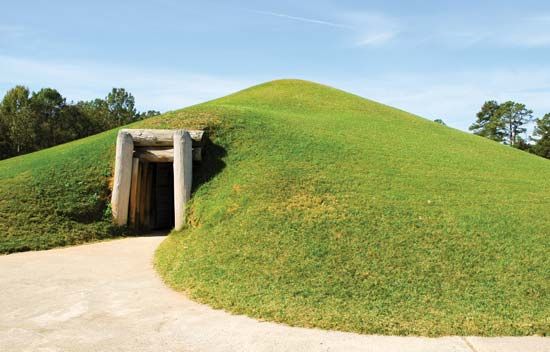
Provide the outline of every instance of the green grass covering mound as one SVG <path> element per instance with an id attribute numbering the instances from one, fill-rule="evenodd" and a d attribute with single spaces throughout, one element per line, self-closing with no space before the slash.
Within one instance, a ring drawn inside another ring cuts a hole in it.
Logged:
<path id="1" fill-rule="evenodd" d="M 109 201 L 108 181 L 111 173 L 111 161 L 114 157 L 114 145 L 117 131 L 110 131 L 105 133 L 30 154 L 5 160 L 0 162 L 0 253 L 7 253 L 28 250 L 44 249 L 109 237 L 121 232 L 111 226 L 110 215 L 107 205 Z"/>
<path id="2" fill-rule="evenodd" d="M 549 269 L 550 199 L 550 161 L 422 119 L 415 116 L 329 87 L 306 82 L 289 80 L 272 82 L 168 116 L 170 121 L 189 116 L 213 116 L 220 122 L 214 142 L 226 151 L 224 170 L 195 191 L 189 213 L 189 228 L 171 235 L 158 249 L 156 267 L 169 284 L 214 307 L 293 325 L 369 333 L 439 335 L 523 335 L 548 333 L 550 325 Z"/>
<path id="3" fill-rule="evenodd" d="M 207 103 L 147 120 L 131 127 L 166 128 L 207 128 L 212 140 L 204 162 L 194 170 L 194 194 L 188 210 L 188 226 L 182 231 L 170 235 L 156 253 L 156 267 L 167 283 L 198 300 L 232 312 L 295 325 L 369 333 L 439 335 L 516 335 L 547 334 L 550 330 L 549 244 L 550 224 L 550 161 L 477 137 L 469 135 L 368 100 L 332 88 L 303 81 L 285 80 L 271 82 Z M 112 236 L 118 232 L 110 226 L 107 204 L 116 130 L 93 137 L 0 163 L 0 251 L 44 248 Z"/>

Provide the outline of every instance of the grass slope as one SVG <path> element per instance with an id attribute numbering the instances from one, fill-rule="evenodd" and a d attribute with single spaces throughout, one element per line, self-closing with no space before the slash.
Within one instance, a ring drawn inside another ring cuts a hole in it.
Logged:
<path id="1" fill-rule="evenodd" d="M 114 143 L 117 131 L 110 131 L 102 134 L 26 155 L 5 160 L 0 162 L 0 253 L 7 253 L 28 250 L 45 249 L 53 247 L 79 243 L 113 236 L 120 231 L 111 226 L 107 205 L 109 193 L 107 184 L 111 171 L 111 160 L 114 156 Z"/>
<path id="2" fill-rule="evenodd" d="M 303 81 L 283 80 L 260 85 L 227 97 L 144 121 L 139 126 L 158 128 L 200 127 L 209 129 L 216 147 L 211 147 L 206 160 L 195 172 L 195 185 L 187 229 L 171 235 L 156 252 L 156 267 L 169 284 L 212 306 L 265 319 L 292 324 L 367 333 L 441 335 L 547 334 L 550 328 L 548 237 L 550 230 L 550 162 L 542 159 L 414 116 L 335 89 Z M 1 220 L 0 245 L 4 249 L 39 248 L 112 235 L 113 230 L 104 216 L 115 133 L 111 132 L 20 158 L 0 162 L 0 212 L 8 214 L 9 222 Z M 46 192 L 35 199 L 27 191 L 45 188 Z M 49 241 L 48 232 L 63 242 Z"/>

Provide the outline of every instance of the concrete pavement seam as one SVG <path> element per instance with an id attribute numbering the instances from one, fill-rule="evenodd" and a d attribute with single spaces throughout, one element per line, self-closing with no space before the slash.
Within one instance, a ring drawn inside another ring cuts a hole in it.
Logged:
<path id="1" fill-rule="evenodd" d="M 463 341 L 472 352 L 478 352 L 474 346 L 472 345 L 470 341 L 469 342 L 465 336 L 461 336 L 461 338 Z"/>

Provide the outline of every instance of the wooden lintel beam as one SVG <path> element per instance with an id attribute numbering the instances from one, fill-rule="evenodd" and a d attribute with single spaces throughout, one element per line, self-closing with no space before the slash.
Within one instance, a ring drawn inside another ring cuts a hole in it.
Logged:
<path id="1" fill-rule="evenodd" d="M 138 158 L 142 161 L 153 162 L 173 162 L 174 148 L 145 147 L 139 147 L 134 152 L 134 157 Z M 192 156 L 194 161 L 202 161 L 202 147 L 193 147 Z"/>
<path id="2" fill-rule="evenodd" d="M 135 146 L 173 146 L 173 134 L 178 130 L 154 129 L 123 129 L 121 131 L 131 135 Z M 189 134 L 194 145 L 199 146 L 203 144 L 204 132 L 203 130 L 186 130 Z"/>
<path id="3" fill-rule="evenodd" d="M 141 160 L 151 162 L 173 162 L 174 152 L 174 148 L 166 149 L 160 149 L 144 148 L 135 150 L 134 155 Z"/>

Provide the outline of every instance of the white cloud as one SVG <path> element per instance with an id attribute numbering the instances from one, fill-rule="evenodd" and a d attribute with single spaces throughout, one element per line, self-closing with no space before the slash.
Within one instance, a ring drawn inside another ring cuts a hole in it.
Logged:
<path id="1" fill-rule="evenodd" d="M 377 33 L 369 33 L 365 34 L 363 38 L 359 39 L 357 43 L 358 46 L 368 46 L 381 45 L 393 39 L 397 34 L 397 32 L 381 32 Z"/>
<path id="2" fill-rule="evenodd" d="M 339 23 L 332 22 L 319 19 L 309 18 L 296 16 L 280 13 L 268 11 L 254 10 L 249 11 L 259 14 L 272 16 L 302 22 L 327 26 L 331 27 L 347 29 L 351 29 L 351 27 L 347 25 Z"/>
<path id="3" fill-rule="evenodd" d="M 86 62 L 78 62 L 62 64 L 0 55 L 0 88 L 8 89 L 17 84 L 23 84 L 35 90 L 45 87 L 51 87 L 57 89 L 70 100 L 83 100 L 106 96 L 112 87 L 124 87 L 134 95 L 139 108 L 143 110 L 150 109 L 165 111 L 179 108 L 219 97 L 247 87 L 253 83 L 251 80 L 212 76 L 186 72 L 159 70 L 154 70 L 137 67 L 120 66 Z"/>
<path id="4" fill-rule="evenodd" d="M 284 13 L 268 11 L 250 10 L 257 14 L 273 16 L 290 20 L 342 29 L 346 30 L 354 45 L 358 47 L 378 47 L 389 43 L 403 37 L 400 43 L 408 46 L 429 45 L 441 45 L 457 49 L 465 49 L 478 45 L 497 47 L 509 47 L 542 48 L 550 47 L 550 14 L 540 14 L 512 21 L 506 18 L 495 18 L 492 22 L 484 24 L 473 23 L 463 17 L 457 18 L 452 15 L 448 17 L 428 18 L 419 17 L 411 18 L 396 18 L 383 13 L 354 11 L 355 12 L 337 12 L 331 17 L 339 19 L 338 21 L 328 21 L 324 19 L 297 16 Z"/>
<path id="5" fill-rule="evenodd" d="M 382 14 L 363 12 L 347 12 L 337 14 L 337 17 L 343 20 L 339 22 L 334 22 L 313 18 L 303 17 L 269 11 L 251 10 L 251 12 L 259 14 L 273 16 L 295 21 L 337 28 L 347 30 L 354 39 L 355 45 L 360 47 L 375 46 L 383 45 L 396 37 L 399 33 L 397 21 Z"/>
<path id="6" fill-rule="evenodd" d="M 350 12 L 341 14 L 341 17 L 354 28 L 355 36 L 355 45 L 360 47 L 375 46 L 379 46 L 387 43 L 395 39 L 402 30 L 402 24 L 396 19 L 380 13 L 362 12 L 358 12 L 348 13 Z"/>

